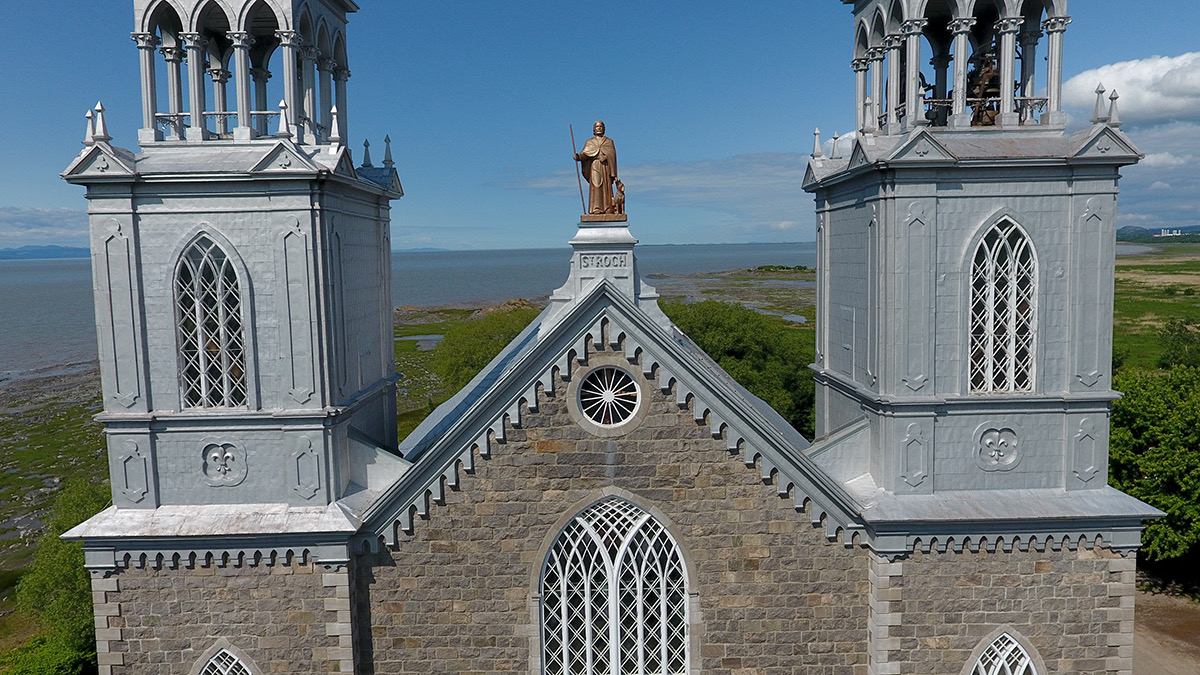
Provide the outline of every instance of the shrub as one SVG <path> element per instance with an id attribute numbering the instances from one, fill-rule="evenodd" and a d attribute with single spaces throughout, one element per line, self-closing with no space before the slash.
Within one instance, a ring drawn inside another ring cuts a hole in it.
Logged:
<path id="1" fill-rule="evenodd" d="M 695 303 L 663 303 L 662 307 L 671 320 L 738 382 L 774 408 L 795 428 L 808 438 L 813 438 L 814 414 L 814 385 L 809 365 L 814 359 L 814 337 L 810 330 L 789 327 L 780 319 L 763 315 L 735 304 L 714 301 Z"/>
<path id="2" fill-rule="evenodd" d="M 1143 536 L 1143 552 L 1149 560 L 1166 560 L 1200 555 L 1200 369 L 1178 366 L 1167 372 L 1143 371 L 1123 371 L 1114 376 L 1114 387 L 1125 394 L 1113 407 L 1111 422 L 1110 460 L 1110 484 L 1164 511 L 1167 517 L 1148 523 Z"/>

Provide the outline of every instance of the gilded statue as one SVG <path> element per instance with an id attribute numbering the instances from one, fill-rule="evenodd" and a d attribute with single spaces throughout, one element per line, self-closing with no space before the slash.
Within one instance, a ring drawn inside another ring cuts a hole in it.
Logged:
<path id="1" fill-rule="evenodd" d="M 623 189 L 620 196 L 620 204 L 614 191 L 614 183 L 618 183 L 617 162 L 614 142 L 604 135 L 606 127 L 602 121 L 596 121 L 593 127 L 594 136 L 587 141 L 581 151 L 574 154 L 574 160 L 581 163 L 581 175 L 589 184 L 589 214 L 596 215 L 623 213 Z"/>

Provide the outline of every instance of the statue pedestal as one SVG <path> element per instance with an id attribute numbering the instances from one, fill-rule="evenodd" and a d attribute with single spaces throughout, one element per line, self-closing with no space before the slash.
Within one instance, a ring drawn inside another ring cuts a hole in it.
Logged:
<path id="1" fill-rule="evenodd" d="M 643 283 L 638 274 L 634 249 L 638 241 L 628 230 L 626 214 L 594 214 L 582 216 L 575 236 L 569 241 L 573 250 L 568 280 L 550 296 L 549 311 L 542 323 L 539 334 L 546 335 L 568 314 L 570 309 L 586 298 L 601 284 L 606 284 L 612 292 L 625 298 L 665 329 L 670 329 L 670 322 L 657 305 L 658 295 L 653 287 Z"/>

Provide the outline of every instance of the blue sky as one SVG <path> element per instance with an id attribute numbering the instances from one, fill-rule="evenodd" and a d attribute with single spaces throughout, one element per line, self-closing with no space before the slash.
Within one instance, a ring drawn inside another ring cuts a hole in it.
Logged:
<path id="1" fill-rule="evenodd" d="M 349 27 L 349 129 L 357 161 L 365 135 L 379 161 L 384 135 L 389 133 L 406 195 L 393 208 L 393 246 L 487 249 L 562 246 L 571 234 L 581 209 L 570 157 L 569 123 L 581 144 L 595 119 L 603 119 L 618 151 L 632 229 L 643 242 L 653 244 L 812 240 L 812 199 L 799 188 L 815 128 L 845 133 L 853 127 L 850 9 L 837 0 L 690 1 L 567 3 L 557 1 L 363 0 Z M 87 245 L 84 192 L 57 177 L 80 148 L 86 108 L 103 99 L 115 144 L 135 149 L 140 110 L 132 1 L 56 0 L 5 8 L 14 30 L 0 47 L 9 93 L 0 121 L 0 248 L 34 244 Z M 1125 129 L 1148 155 L 1147 162 L 1124 172 L 1121 223 L 1160 227 L 1200 224 L 1200 54 L 1192 22 L 1162 18 L 1196 16 L 1194 0 L 1164 0 L 1132 6 L 1125 0 L 1075 0 L 1066 45 L 1067 100 L 1078 119 L 1088 117 L 1096 80 L 1120 90 Z"/>

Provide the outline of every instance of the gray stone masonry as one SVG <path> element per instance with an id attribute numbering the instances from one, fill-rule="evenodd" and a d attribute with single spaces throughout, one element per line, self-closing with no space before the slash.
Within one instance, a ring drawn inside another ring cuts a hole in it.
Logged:
<path id="1" fill-rule="evenodd" d="M 890 669 L 875 671 L 882 673 L 919 673 L 957 675 L 982 640 L 1000 626 L 1009 625 L 1025 637 L 1042 657 L 1048 673 L 1115 673 L 1128 675 L 1132 672 L 1135 557 L 1123 557 L 1101 549 L 1089 550 L 1081 548 L 1077 551 L 1011 552 L 916 553 L 903 563 L 903 578 L 891 578 L 894 594 L 891 605 L 900 609 L 899 621 L 888 629 L 893 642 Z"/>
<path id="2" fill-rule="evenodd" d="M 690 564 L 692 672 L 723 673 L 866 675 L 870 553 L 831 542 L 753 469 L 748 468 L 669 394 L 665 395 L 635 367 L 649 411 L 638 427 L 623 437 L 602 440 L 587 433 L 569 414 L 560 385 L 557 399 L 542 395 L 539 412 L 522 416 L 522 428 L 507 430 L 507 443 L 494 445 L 489 459 L 476 459 L 475 475 L 463 474 L 459 491 L 446 491 L 445 506 L 432 506 L 428 520 L 418 520 L 411 535 L 400 534 L 397 549 L 357 569 L 357 621 L 365 628 L 363 663 L 374 662 L 373 673 L 540 673 L 537 585 L 543 554 L 564 520 L 613 487 L 666 520 Z M 589 365 L 625 361 L 610 352 L 590 355 Z"/>
<path id="3" fill-rule="evenodd" d="M 353 655 L 349 632 L 349 576 L 346 570 L 331 571 L 310 563 L 243 566 L 176 568 L 132 568 L 106 577 L 98 574 L 93 577 L 101 675 L 188 675 L 208 650 L 222 638 L 248 657 L 255 675 L 273 673 L 305 674 L 353 672 Z"/>

